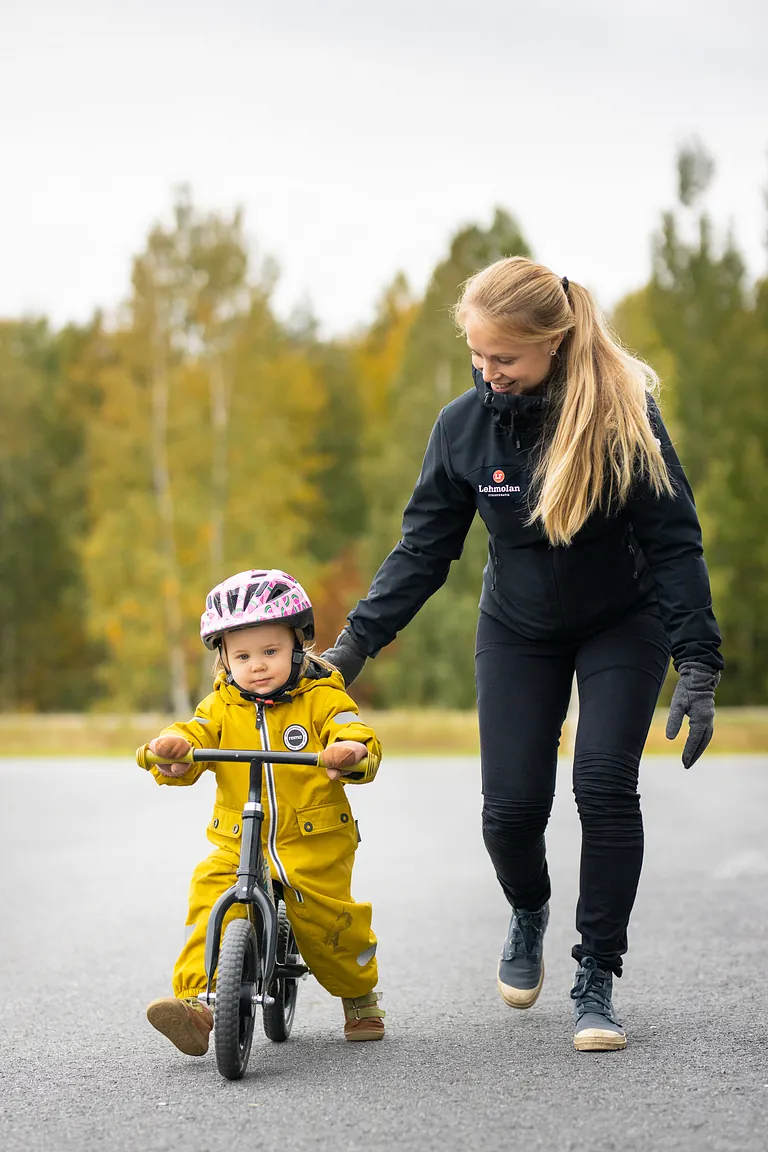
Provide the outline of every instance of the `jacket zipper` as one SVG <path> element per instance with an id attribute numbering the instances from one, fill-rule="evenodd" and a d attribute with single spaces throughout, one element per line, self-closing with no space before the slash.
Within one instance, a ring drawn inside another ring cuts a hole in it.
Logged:
<path id="1" fill-rule="evenodd" d="M 495 546 L 492 537 L 489 536 L 489 552 L 491 568 L 491 590 L 495 592 L 496 584 L 497 560 Z"/>
<path id="2" fill-rule="evenodd" d="M 627 529 L 625 536 L 625 540 L 629 553 L 632 558 L 633 566 L 633 579 L 638 580 L 638 569 L 635 549 L 631 537 L 631 529 Z"/>
<path id="3" fill-rule="evenodd" d="M 283 886 L 293 890 L 298 903 L 303 903 L 303 897 L 300 892 L 291 885 L 285 868 L 277 851 L 277 832 L 279 815 L 273 765 L 265 762 L 263 766 L 267 789 L 267 798 L 269 813 L 268 847 L 270 856 Z M 265 713 L 263 704 L 256 704 L 256 725 L 261 738 L 262 746 L 265 751 L 271 750 Z"/>

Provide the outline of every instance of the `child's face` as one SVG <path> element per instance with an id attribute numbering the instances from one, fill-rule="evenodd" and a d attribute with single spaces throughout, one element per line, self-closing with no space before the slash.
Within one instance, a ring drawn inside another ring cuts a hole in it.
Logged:
<path id="1" fill-rule="evenodd" d="M 295 643 L 295 634 L 289 626 L 281 624 L 265 624 L 237 630 L 224 637 L 224 648 L 227 663 L 234 679 L 239 686 L 260 696 L 268 696 L 270 692 L 281 687 L 290 678 L 292 667 L 292 654 Z"/>

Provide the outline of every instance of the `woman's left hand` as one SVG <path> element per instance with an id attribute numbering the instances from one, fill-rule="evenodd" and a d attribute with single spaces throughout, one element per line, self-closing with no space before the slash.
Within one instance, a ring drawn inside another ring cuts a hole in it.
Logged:
<path id="1" fill-rule="evenodd" d="M 689 715 L 689 734 L 682 753 L 682 763 L 688 770 L 702 754 L 710 742 L 713 734 L 715 709 L 714 692 L 720 680 L 720 672 L 700 663 L 690 662 L 682 664 L 679 670 L 679 679 L 673 694 L 666 727 L 666 738 L 672 740 L 678 735 L 685 715 Z"/>
<path id="2" fill-rule="evenodd" d="M 339 741 L 331 744 L 321 753 L 321 763 L 325 767 L 329 778 L 335 780 L 352 770 L 367 754 L 367 749 L 365 745 L 356 741 Z"/>

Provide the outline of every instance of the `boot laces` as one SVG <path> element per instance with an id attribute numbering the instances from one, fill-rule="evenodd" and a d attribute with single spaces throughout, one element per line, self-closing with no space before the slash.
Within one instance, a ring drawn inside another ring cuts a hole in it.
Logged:
<path id="1" fill-rule="evenodd" d="M 574 985 L 570 993 L 571 998 L 577 1002 L 577 1010 L 580 1016 L 589 1013 L 595 1013 L 613 1020 L 613 1011 L 611 997 L 612 983 L 610 974 L 598 968 L 593 958 L 585 957 L 578 969 Z"/>
<path id="2" fill-rule="evenodd" d="M 521 911 L 516 910 L 506 951 L 507 958 L 511 959 L 520 954 L 530 958 L 536 953 L 540 939 L 542 923 L 542 914 L 533 912 Z"/>

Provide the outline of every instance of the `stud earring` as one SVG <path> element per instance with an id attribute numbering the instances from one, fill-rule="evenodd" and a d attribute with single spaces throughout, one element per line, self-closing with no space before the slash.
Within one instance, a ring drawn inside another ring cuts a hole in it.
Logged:
<path id="1" fill-rule="evenodd" d="M 554 357 L 556 354 L 557 350 L 555 349 L 550 349 L 549 355 Z"/>

